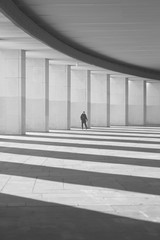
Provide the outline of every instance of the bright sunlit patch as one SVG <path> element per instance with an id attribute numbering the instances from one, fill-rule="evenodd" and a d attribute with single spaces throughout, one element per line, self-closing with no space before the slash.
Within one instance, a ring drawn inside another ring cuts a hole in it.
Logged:
<path id="1" fill-rule="evenodd" d="M 79 146 L 83 144 L 83 146 L 90 147 L 90 144 L 92 148 L 99 148 L 99 146 L 103 146 L 103 148 L 106 148 L 110 146 L 121 147 L 137 148 L 152 149 L 159 149 L 160 151 L 160 144 L 152 143 L 147 143 L 147 141 L 145 138 L 146 143 L 136 142 L 138 143 L 132 142 L 128 142 L 126 141 L 131 139 L 127 138 L 125 142 L 123 141 L 112 141 L 110 138 L 110 141 L 105 141 L 101 142 L 101 141 L 92 140 L 76 139 L 70 139 L 69 136 L 67 140 L 62 138 L 45 138 L 29 137 L 24 137 L 20 136 L 16 137 L 12 136 L 2 136 L 4 137 L 0 139 L 0 144 L 5 144 L 5 140 L 9 139 L 14 141 L 15 140 L 24 141 L 24 143 L 28 141 L 31 143 L 29 144 L 40 142 L 44 143 L 46 145 L 50 145 L 56 143 L 58 146 L 58 142 L 60 144 L 64 143 L 64 145 L 67 144 L 74 144 L 70 146 L 73 146 L 77 144 L 79 145 Z M 10 142 L 6 144 L 9 146 L 10 146 Z M 121 139 L 115 139 L 118 140 L 123 140 Z M 154 139 L 152 140 L 156 140 L 158 139 Z"/>
<path id="2" fill-rule="evenodd" d="M 2 196 L 0 199 L 0 206 L 37 206 L 42 206 L 47 203 L 54 204 L 58 204 L 68 206 L 100 212 L 141 220 L 156 222 L 160 222 L 160 196 L 153 195 L 112 189 L 105 188 L 99 188 L 91 186 L 87 186 L 65 183 L 51 181 L 39 179 L 13 176 L 8 179 L 8 175 L 0 175 L 0 180 L 1 178 L 6 179 L 1 187 L 1 193 L 3 197 L 6 193 L 8 197 L 3 198 Z M 20 197 L 21 198 L 10 198 L 8 195 Z M 30 200 L 35 200 L 38 202 L 33 202 Z"/>
<path id="3" fill-rule="evenodd" d="M 47 151 L 53 152 L 53 155 L 51 156 L 50 157 L 54 157 L 54 152 L 60 152 L 66 154 L 66 153 L 81 154 L 90 155 L 114 157 L 132 158 L 145 159 L 160 160 L 160 153 L 151 152 L 139 151 L 130 151 L 120 150 L 112 149 L 114 150 L 106 149 L 101 149 L 82 147 L 83 148 L 79 147 L 58 146 L 46 145 L 36 144 L 18 143 L 10 142 L 12 143 L 1 142 L 0 144 L 0 148 L 1 147 L 9 148 L 8 149 L 8 153 L 10 151 L 9 149 L 11 148 L 15 148 L 20 151 L 22 149 L 28 149 L 28 155 L 32 155 L 31 152 L 31 150 L 36 150 L 38 154 L 41 156 L 41 153 L 37 151 L 37 150 L 42 151 L 46 151 L 46 158 L 47 156 L 49 157 L 47 154 Z M 13 152 L 14 153 L 16 154 L 16 151 Z M 87 160 L 87 155 L 86 158 L 85 160 Z M 11 153 L 12 153 L 12 149 L 11 149 Z M 23 152 L 20 153 L 23 154 Z"/>
<path id="4" fill-rule="evenodd" d="M 1 156 L 0 158 L 0 162 L 4 162 L 5 159 L 6 167 L 8 166 L 9 168 L 9 163 L 17 163 L 22 165 L 17 165 L 20 167 L 25 169 L 25 164 L 28 168 L 30 165 L 34 167 L 39 166 L 43 167 L 43 173 L 49 174 L 47 169 L 50 168 L 50 171 L 54 171 L 54 167 L 56 169 L 66 169 L 78 171 L 95 173 L 112 174 L 119 176 L 121 175 L 128 176 L 138 177 L 149 178 L 160 179 L 160 168 L 143 166 L 139 166 L 126 164 L 111 163 L 86 161 L 66 159 L 57 158 L 53 158 L 35 157 L 34 156 L 21 159 L 19 155 L 15 155 L 14 158 L 11 154 L 9 159 L 8 157 L 8 160 L 5 156 L 9 157 L 8 156 L 10 155 L 4 153 L 2 158 Z M 32 170 L 31 168 L 30 172 L 31 174 Z M 38 170 L 37 173 L 35 174 L 38 174 Z M 40 169 L 39 172 L 41 171 Z"/>
<path id="5" fill-rule="evenodd" d="M 95 132 L 93 131 L 102 131 L 109 132 L 111 131 L 120 132 L 118 131 L 123 132 L 121 131 L 126 132 L 128 132 L 132 134 L 132 132 L 141 133 L 159 133 L 160 135 L 160 127 L 142 127 L 134 126 L 130 127 L 132 126 L 126 127 L 127 126 L 121 127 L 117 127 L 119 126 L 115 127 L 111 126 L 110 128 L 100 127 L 93 127 L 92 126 L 91 131 Z"/>
<path id="6" fill-rule="evenodd" d="M 154 151 L 159 149 L 160 136 L 158 128 L 153 129 L 133 128 L 116 128 L 102 129 L 98 133 L 98 129 L 84 131 L 80 130 L 64 131 L 53 131 L 50 133 L 28 133 L 27 136 L 0 136 L 1 140 L 0 145 L 1 149 L 0 156 L 0 189 L 1 195 L 0 202 L 0 206 L 40 206 L 57 204 L 61 207 L 62 205 L 121 216 L 139 220 L 151 221 L 160 223 L 160 201 L 159 190 L 160 168 L 153 167 L 152 163 L 159 165 L 160 157 L 160 153 Z M 137 148 L 137 151 L 133 151 L 131 147 Z M 102 144 L 105 149 L 99 149 Z M 135 140 L 144 142 L 135 143 Z M 121 147 L 121 150 L 116 150 L 116 148 Z M 24 140 L 24 143 L 16 141 Z M 139 166 L 142 162 L 145 166 Z M 65 143 L 70 144 L 64 147 Z M 113 150 L 109 149 L 112 145 Z M 149 149 L 150 153 L 145 151 Z M 127 147 L 130 151 L 126 151 Z"/>
<path id="7" fill-rule="evenodd" d="M 12 140 L 22 140 L 35 141 L 54 142 L 67 142 L 71 140 L 80 142 L 81 141 L 85 141 L 85 139 L 87 143 L 89 141 L 96 142 L 94 141 L 98 142 L 98 140 L 101 140 L 102 146 L 104 142 L 110 140 L 110 141 L 114 140 L 114 142 L 125 141 L 133 141 L 131 142 L 138 141 L 140 144 L 141 142 L 142 141 L 147 143 L 148 142 L 154 142 L 152 143 L 160 142 L 160 138 L 150 137 L 151 138 L 139 137 L 123 137 L 123 138 L 120 136 L 97 136 L 81 135 L 64 134 L 56 133 L 53 134 L 49 133 L 47 134 L 43 133 L 40 135 L 36 133 L 27 133 L 27 135 L 25 136 L 16 136 L 8 135 L 10 136 L 4 135 L 0 135 L 0 139 L 3 143 L 3 140 L 7 139 Z"/>
<path id="8" fill-rule="evenodd" d="M 119 127 L 100 128 L 100 127 L 93 127 L 87 130 L 75 129 L 77 128 L 71 128 L 71 131 L 67 131 L 67 129 L 65 132 L 71 133 L 78 134 L 102 135 L 111 135 L 109 134 L 118 135 L 130 135 L 135 136 L 136 134 L 139 135 L 146 136 L 148 133 L 149 137 L 151 135 L 153 136 L 155 134 L 158 136 L 160 136 L 160 128 L 143 128 Z M 64 133 L 64 131 L 65 130 L 50 130 L 51 133 Z"/>
<path id="9" fill-rule="evenodd" d="M 115 136 L 131 136 L 136 137 L 134 136 L 141 137 L 155 137 L 160 138 L 160 133 L 158 134 L 151 133 L 147 135 L 146 133 L 132 132 L 133 133 L 122 131 L 123 132 L 114 131 L 116 132 L 112 131 L 103 132 L 101 131 L 94 131 L 80 130 L 78 131 L 72 131 L 67 133 L 70 134 L 74 134 L 72 133 L 79 135 L 88 135 L 92 136 L 92 137 L 97 135 L 102 136 L 110 135 Z M 59 132 L 63 135 L 64 131 L 62 132 L 58 131 L 51 131 L 51 133 L 57 134 Z M 66 135 L 65 133 L 64 137 Z M 45 136 L 45 133 L 44 134 Z"/>

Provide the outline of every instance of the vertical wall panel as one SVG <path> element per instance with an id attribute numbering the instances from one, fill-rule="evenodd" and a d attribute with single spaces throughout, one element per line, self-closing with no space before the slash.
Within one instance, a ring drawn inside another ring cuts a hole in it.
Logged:
<path id="1" fill-rule="evenodd" d="M 111 88 L 110 83 L 111 78 L 110 74 L 107 74 L 107 78 L 106 79 L 107 83 L 106 94 L 107 92 L 106 97 L 106 109 L 107 117 L 106 115 L 107 119 L 107 123 L 106 123 L 108 128 L 109 126 L 110 128 L 111 120 L 111 90 L 110 92 Z"/>
<path id="2" fill-rule="evenodd" d="M 106 126 L 107 119 L 106 118 L 106 96 L 107 93 L 106 84 L 107 79 L 106 74 L 95 73 L 91 73 L 91 126 Z"/>
<path id="3" fill-rule="evenodd" d="M 128 78 L 125 78 L 125 93 L 124 91 L 125 99 L 125 125 L 128 126 Z"/>
<path id="4" fill-rule="evenodd" d="M 68 89 L 68 84 L 67 80 L 68 72 L 68 66 L 60 65 L 50 65 L 50 75 L 49 79 L 50 83 L 49 86 L 50 106 L 50 129 L 67 129 L 69 128 L 68 123 L 67 109 L 68 101 L 67 103 L 68 95 L 67 97 Z"/>
<path id="5" fill-rule="evenodd" d="M 25 134 L 25 51 L 17 50 L 1 50 L 0 53 L 0 113 L 0 133 L 5 134 Z"/>
<path id="6" fill-rule="evenodd" d="M 81 127 L 80 116 L 83 111 L 85 111 L 87 114 L 87 71 L 85 70 L 73 70 L 72 68 L 71 73 L 71 127 Z"/>
<path id="7" fill-rule="evenodd" d="M 143 121 L 144 127 L 146 125 L 147 111 L 147 83 L 145 79 L 143 82 L 143 94 L 144 92 L 143 97 Z"/>
<path id="8" fill-rule="evenodd" d="M 46 60 L 44 59 L 27 59 L 26 62 L 26 119 L 27 131 L 46 131 L 46 101 L 46 75 L 47 77 L 46 71 L 48 71 L 48 67 L 46 70 Z"/>
<path id="9" fill-rule="evenodd" d="M 160 83 L 158 82 L 152 82 L 154 83 L 148 82 L 146 87 L 147 89 L 147 103 L 146 124 L 153 125 L 160 125 Z"/>
<path id="10" fill-rule="evenodd" d="M 134 80 L 132 82 L 130 79 L 128 84 L 129 86 L 129 93 L 128 104 L 129 102 L 128 111 L 128 124 L 131 125 L 144 125 L 144 88 L 143 81 L 137 80 L 138 81 Z"/>
<path id="11" fill-rule="evenodd" d="M 126 124 L 126 120 L 125 111 L 126 110 L 125 105 L 125 78 L 111 78 L 110 85 L 111 90 L 110 97 L 110 101 L 111 107 L 110 105 L 111 111 L 110 109 L 111 121 L 111 125 L 124 125 Z"/>
<path id="12" fill-rule="evenodd" d="M 87 123 L 89 129 L 91 126 L 91 72 L 89 69 L 87 72 L 87 110 L 88 121 Z"/>

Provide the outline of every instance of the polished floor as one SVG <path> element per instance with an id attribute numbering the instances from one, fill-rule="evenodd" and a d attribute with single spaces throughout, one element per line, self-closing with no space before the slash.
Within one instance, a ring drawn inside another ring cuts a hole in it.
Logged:
<path id="1" fill-rule="evenodd" d="M 112 240 L 160 240 L 160 128 L 156 127 L 112 127 L 110 128 L 93 128 L 89 130 L 72 129 L 71 131 L 52 131 L 49 133 L 27 133 L 26 136 L 10 136 L 0 135 L 0 240 Z"/>

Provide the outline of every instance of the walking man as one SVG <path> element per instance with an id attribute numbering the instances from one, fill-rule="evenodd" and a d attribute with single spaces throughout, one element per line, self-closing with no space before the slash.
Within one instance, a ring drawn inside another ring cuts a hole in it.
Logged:
<path id="1" fill-rule="evenodd" d="M 87 129 L 87 125 L 86 122 L 88 121 L 87 117 L 85 113 L 85 112 L 84 110 L 80 117 L 81 121 L 81 126 L 83 130 L 83 128 L 84 124 L 86 129 Z"/>

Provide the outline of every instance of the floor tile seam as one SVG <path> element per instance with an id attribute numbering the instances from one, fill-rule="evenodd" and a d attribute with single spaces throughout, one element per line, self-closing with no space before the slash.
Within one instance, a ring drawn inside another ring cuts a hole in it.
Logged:
<path id="1" fill-rule="evenodd" d="M 8 175 L 9 177 L 4 185 L 0 191 L 2 194 L 5 187 L 6 187 L 12 177 L 13 176 Z"/>
<path id="2" fill-rule="evenodd" d="M 34 183 L 32 187 L 31 193 L 35 194 L 34 193 L 34 190 L 37 182 L 37 178 L 39 177 L 35 177 L 34 180 L 35 178 Z"/>

